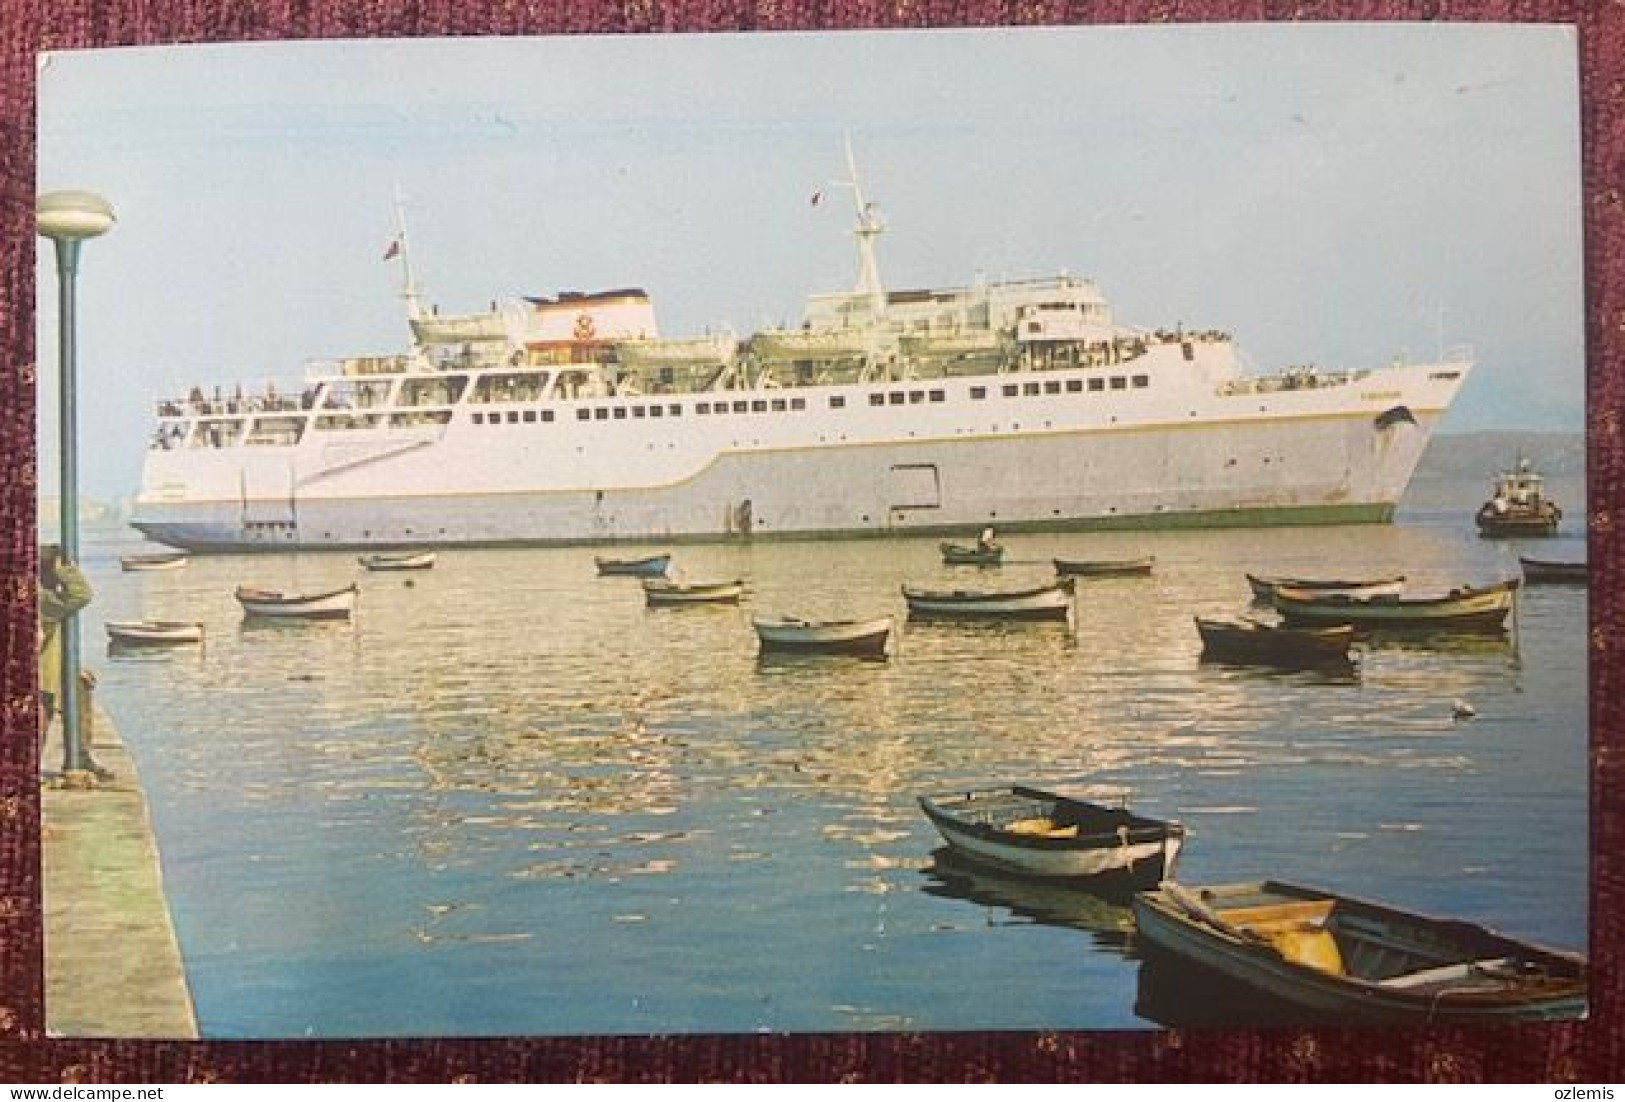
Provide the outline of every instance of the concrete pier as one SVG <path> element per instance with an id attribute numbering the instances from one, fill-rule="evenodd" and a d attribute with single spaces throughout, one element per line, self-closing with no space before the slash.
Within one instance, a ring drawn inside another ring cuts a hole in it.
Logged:
<path id="1" fill-rule="evenodd" d="M 42 841 L 46 1026 L 53 1037 L 197 1038 L 195 1014 L 163 886 L 160 863 L 145 796 L 136 767 L 110 717 L 100 708 L 85 710 L 93 719 L 91 748 L 96 762 L 116 776 L 81 789 L 48 778 L 42 792 Z M 44 750 L 44 769 L 54 772 L 61 766 L 60 722 Z"/>

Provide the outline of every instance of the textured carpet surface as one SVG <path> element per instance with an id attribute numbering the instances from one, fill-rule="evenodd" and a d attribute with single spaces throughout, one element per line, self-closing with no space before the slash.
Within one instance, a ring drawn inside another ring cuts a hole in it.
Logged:
<path id="1" fill-rule="evenodd" d="M 1620 603 L 1622 408 L 1625 308 L 1625 4 L 1617 0 L 1364 0 L 1291 3 L 1277 0 L 697 0 L 693 2 L 538 0 L 0 0 L 0 578 L 5 604 L 0 656 L 0 1082 L 880 1081 L 1519 1081 L 1579 1085 L 1622 1080 L 1620 962 L 1625 803 L 1620 782 L 1625 622 Z M 43 1036 L 37 769 L 33 713 L 35 508 L 33 266 L 35 56 L 41 49 L 296 38 L 815 29 L 1339 19 L 1557 22 L 1579 27 L 1582 58 L 1592 585 L 1592 1017 L 1587 1022 L 1468 1030 L 937 1034 L 283 1043 L 167 1043 L 51 1041 Z"/>

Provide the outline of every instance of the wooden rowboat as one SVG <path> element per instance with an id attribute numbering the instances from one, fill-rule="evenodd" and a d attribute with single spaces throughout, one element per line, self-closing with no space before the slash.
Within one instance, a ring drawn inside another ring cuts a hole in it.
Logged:
<path id="1" fill-rule="evenodd" d="M 1122 560 L 1077 560 L 1053 559 L 1056 574 L 1063 576 L 1105 577 L 1149 575 L 1153 569 L 1156 558 L 1148 556 L 1142 558 Z"/>
<path id="2" fill-rule="evenodd" d="M 1531 584 L 1587 584 L 1589 576 L 1588 562 L 1584 561 L 1553 561 L 1528 558 L 1520 556 L 1519 561 L 1522 568 L 1524 581 Z"/>
<path id="3" fill-rule="evenodd" d="M 1358 598 L 1277 587 L 1271 602 L 1289 624 L 1351 624 L 1360 629 L 1453 630 L 1500 630 L 1515 601 L 1520 580 L 1515 578 L 1480 587 L 1460 587 L 1440 596 Z"/>
<path id="4" fill-rule="evenodd" d="M 1354 634 L 1354 626 L 1345 624 L 1311 627 L 1293 627 L 1265 624 L 1255 620 L 1219 620 L 1196 617 L 1196 625 L 1203 644 L 1202 661 L 1268 665 L 1292 668 L 1330 663 L 1345 663 L 1349 661 L 1349 650 Z"/>
<path id="5" fill-rule="evenodd" d="M 311 620 L 346 619 L 352 616 L 360 589 L 353 583 L 343 588 L 318 594 L 290 594 L 239 586 L 234 595 L 248 617 Z"/>
<path id="6" fill-rule="evenodd" d="M 1149 966 L 1188 970 L 1238 987 L 1305 1022 L 1413 1024 L 1578 1018 L 1585 1014 L 1587 965 L 1581 956 L 1517 941 L 1465 921 L 1433 918 L 1324 891 L 1273 881 L 1189 889 L 1170 881 L 1132 901 L 1140 945 Z"/>
<path id="7" fill-rule="evenodd" d="M 430 569 L 435 565 L 438 553 L 431 551 L 383 553 L 365 555 L 358 557 L 358 561 L 367 571 L 400 571 Z"/>
<path id="8" fill-rule="evenodd" d="M 1179 823 L 1142 817 L 1121 808 L 1114 808 L 1025 786 L 1001 786 L 919 798 L 921 808 L 953 852 L 965 858 L 1030 877 L 1089 879 L 1094 886 L 1149 887 L 1170 876 L 1183 842 L 1185 829 Z"/>
<path id="9" fill-rule="evenodd" d="M 608 559 L 595 556 L 595 565 L 600 576 L 663 577 L 667 572 L 672 557 L 669 553 L 633 559 Z"/>
<path id="10" fill-rule="evenodd" d="M 744 584 L 741 580 L 694 582 L 681 582 L 658 579 L 645 579 L 642 584 L 647 604 L 651 606 L 670 606 L 715 603 L 737 603 L 743 595 Z"/>
<path id="11" fill-rule="evenodd" d="M 147 572 L 180 569 L 188 564 L 188 554 L 184 552 L 170 552 L 166 553 L 139 554 L 120 557 L 121 569 L 125 572 Z"/>
<path id="12" fill-rule="evenodd" d="M 1064 578 L 1055 583 L 1029 589 L 1009 591 L 985 590 L 930 590 L 904 585 L 902 591 L 911 617 L 923 618 L 992 619 L 1066 619 L 1071 611 L 1074 589 L 1073 578 Z"/>
<path id="13" fill-rule="evenodd" d="M 810 621 L 786 617 L 752 617 L 752 625 L 758 636 L 762 651 L 863 655 L 872 657 L 885 655 L 888 641 L 895 625 L 893 618 L 888 616 L 869 620 Z"/>
<path id="14" fill-rule="evenodd" d="M 1005 548 L 999 544 L 963 545 L 945 542 L 938 545 L 945 565 L 998 565 L 1002 560 Z"/>
<path id="15" fill-rule="evenodd" d="M 1276 576 L 1267 577 L 1248 574 L 1246 576 L 1255 599 L 1268 603 L 1277 588 L 1285 588 L 1308 591 L 1327 596 L 1367 597 L 1396 596 L 1402 593 L 1405 581 L 1404 575 L 1360 580 L 1336 579 L 1313 579 Z"/>
<path id="16" fill-rule="evenodd" d="M 111 645 L 127 647 L 150 647 L 188 645 L 202 642 L 204 638 L 204 625 L 198 622 L 136 621 L 132 622 L 109 622 L 104 625 Z"/>

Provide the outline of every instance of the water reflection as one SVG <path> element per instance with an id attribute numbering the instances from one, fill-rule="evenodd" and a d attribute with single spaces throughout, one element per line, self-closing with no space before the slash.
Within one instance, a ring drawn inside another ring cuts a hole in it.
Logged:
<path id="1" fill-rule="evenodd" d="M 1132 952 L 1134 924 L 1129 905 L 1131 893 L 1123 891 L 1103 895 L 1069 882 L 1018 876 L 967 860 L 940 846 L 931 853 L 931 865 L 921 871 L 924 878 L 921 890 L 933 896 L 963 900 L 989 909 L 984 923 L 989 926 L 1032 923 L 1080 930 L 1094 935 L 1090 944 L 1128 957 Z M 1009 917 L 996 916 L 994 909 L 1009 911 Z"/>

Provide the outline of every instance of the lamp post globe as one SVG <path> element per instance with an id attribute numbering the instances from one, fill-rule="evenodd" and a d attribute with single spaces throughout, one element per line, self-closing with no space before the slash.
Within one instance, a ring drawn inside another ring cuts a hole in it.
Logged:
<path id="1" fill-rule="evenodd" d="M 91 192 L 78 190 L 66 190 L 47 193 L 39 196 L 36 203 L 36 224 L 39 235 L 58 241 L 78 241 L 102 235 L 112 228 L 116 220 L 112 207 L 105 199 Z"/>
<path id="2" fill-rule="evenodd" d="M 89 191 L 65 190 L 41 194 L 36 201 L 36 231 L 55 244 L 59 298 L 59 427 L 61 551 L 72 563 L 79 562 L 76 385 L 76 279 L 81 242 L 105 234 L 117 221 L 110 203 Z M 57 703 L 63 723 L 63 778 L 88 777 L 95 767 L 83 741 L 80 708 L 80 633 L 77 613 L 67 616 L 57 628 L 61 635 L 61 699 Z"/>

